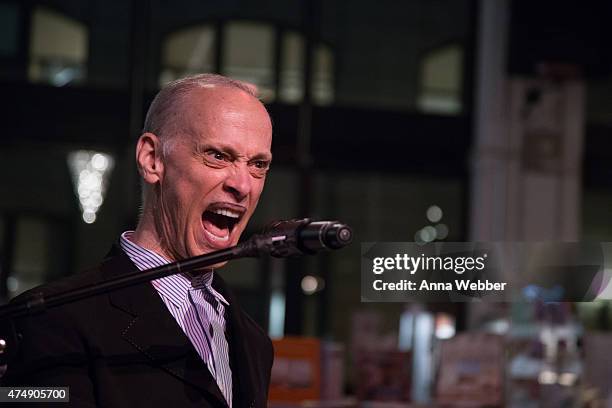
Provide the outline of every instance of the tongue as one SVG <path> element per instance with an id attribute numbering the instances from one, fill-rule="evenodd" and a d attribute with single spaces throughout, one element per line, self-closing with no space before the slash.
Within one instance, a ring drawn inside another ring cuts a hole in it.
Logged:
<path id="1" fill-rule="evenodd" d="M 226 217 L 206 211 L 203 216 L 202 220 L 204 228 L 214 235 L 221 238 L 226 238 L 229 234 L 229 228 Z"/>

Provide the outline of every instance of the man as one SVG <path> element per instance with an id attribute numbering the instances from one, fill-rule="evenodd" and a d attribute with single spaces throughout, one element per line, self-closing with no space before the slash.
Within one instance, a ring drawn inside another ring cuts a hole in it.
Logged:
<path id="1" fill-rule="evenodd" d="M 6 383 L 36 386 L 69 386 L 72 406 L 128 407 L 265 407 L 273 356 L 271 340 L 243 311 L 217 272 L 206 270 L 190 275 L 175 275 L 52 309 L 42 314 L 18 321 L 16 326 L 22 337 L 17 360 L 9 364 Z M 144 131 L 136 145 L 136 163 L 143 182 L 143 214 L 135 231 L 123 233 L 120 240 L 100 266 L 89 271 L 37 289 L 48 294 L 157 266 L 235 245 L 257 205 L 271 160 L 272 127 L 268 113 L 250 86 L 218 75 L 198 75 L 170 83 L 158 93 L 147 114 Z"/>

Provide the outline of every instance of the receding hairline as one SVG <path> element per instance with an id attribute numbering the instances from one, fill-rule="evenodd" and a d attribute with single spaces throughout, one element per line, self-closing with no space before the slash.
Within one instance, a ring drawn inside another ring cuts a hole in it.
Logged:
<path id="1" fill-rule="evenodd" d="M 239 90 L 253 97 L 260 103 L 256 86 L 251 84 L 216 74 L 198 74 L 173 81 L 165 85 L 158 93 L 155 97 L 148 110 L 143 128 L 143 132 L 149 132 L 155 134 L 160 137 L 167 136 L 172 136 L 170 132 L 164 135 L 165 128 L 176 125 L 176 117 L 181 108 L 182 104 L 187 97 L 198 90 L 222 88 Z"/>

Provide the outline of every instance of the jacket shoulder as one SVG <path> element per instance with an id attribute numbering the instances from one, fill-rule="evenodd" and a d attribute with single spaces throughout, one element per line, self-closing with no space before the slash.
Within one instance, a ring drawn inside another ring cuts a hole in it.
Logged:
<path id="1" fill-rule="evenodd" d="M 42 294 L 46 296 L 57 294 L 91 284 L 98 282 L 102 280 L 101 267 L 99 265 L 75 274 L 64 278 L 37 286 L 26 291 L 11 300 L 11 303 L 18 303 L 30 298 L 38 294 Z"/>

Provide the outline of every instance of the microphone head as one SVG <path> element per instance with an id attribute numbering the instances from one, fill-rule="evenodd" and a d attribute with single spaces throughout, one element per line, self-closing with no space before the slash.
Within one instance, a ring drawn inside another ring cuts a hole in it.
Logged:
<path id="1" fill-rule="evenodd" d="M 351 228 L 347 225 L 336 221 L 316 221 L 318 222 L 313 222 L 304 228 L 302 235 L 303 239 L 303 245 L 313 250 L 322 249 L 339 249 L 351 243 L 353 235 Z"/>
<path id="2" fill-rule="evenodd" d="M 351 243 L 353 239 L 353 234 L 352 230 L 348 225 L 344 224 L 338 224 L 336 232 L 334 236 L 335 242 L 333 247 L 336 249 L 343 247 Z"/>
<path id="3" fill-rule="evenodd" d="M 313 254 L 322 250 L 332 250 L 339 249 L 351 243 L 353 236 L 352 230 L 348 225 L 335 221 L 312 221 L 308 218 L 303 219 L 296 219 L 272 222 L 264 230 L 262 236 L 266 238 L 270 243 L 267 250 L 272 256 L 282 257 L 309 254 Z"/>

